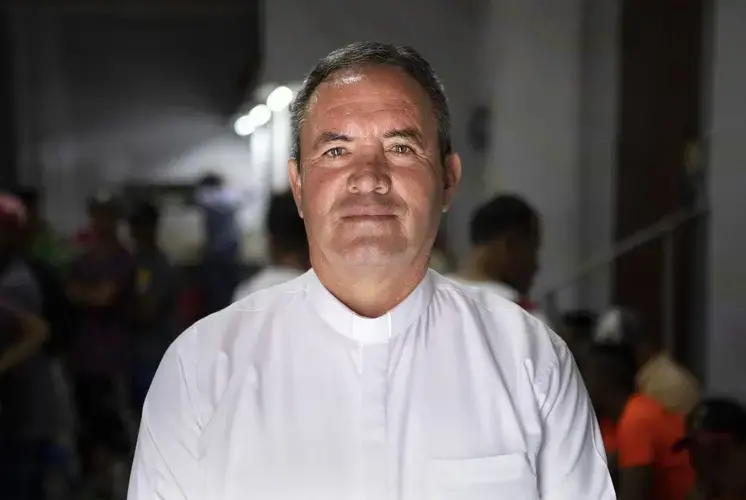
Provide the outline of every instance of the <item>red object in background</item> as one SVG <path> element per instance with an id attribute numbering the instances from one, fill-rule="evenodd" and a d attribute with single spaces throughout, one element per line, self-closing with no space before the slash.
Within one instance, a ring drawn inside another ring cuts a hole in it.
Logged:
<path id="1" fill-rule="evenodd" d="M 522 299 L 518 301 L 518 305 L 519 305 L 526 310 L 526 311 L 531 312 L 537 311 L 538 308 L 536 303 L 533 302 L 527 299 Z"/>
<path id="2" fill-rule="evenodd" d="M 178 314 L 181 325 L 185 328 L 191 325 L 201 318 L 203 309 L 203 302 L 201 290 L 198 286 L 193 286 L 185 289 L 180 295 L 178 301 Z"/>
<path id="3" fill-rule="evenodd" d="M 19 230 L 24 227 L 26 220 L 26 209 L 19 199 L 13 196 L 5 194 L 0 194 L 0 223 L 3 227 L 12 230 Z"/>
<path id="4" fill-rule="evenodd" d="M 73 237 L 72 242 L 76 247 L 87 247 L 91 245 L 94 241 L 94 237 L 93 233 L 90 229 L 87 228 L 79 230 Z"/>

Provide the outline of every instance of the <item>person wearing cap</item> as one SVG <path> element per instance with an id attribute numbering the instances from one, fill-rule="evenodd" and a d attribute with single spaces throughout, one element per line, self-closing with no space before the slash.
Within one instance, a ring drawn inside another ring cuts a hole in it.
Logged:
<path id="1" fill-rule="evenodd" d="M 694 473 L 685 454 L 675 453 L 672 448 L 685 434 L 684 417 L 670 412 L 654 400 L 636 391 L 635 383 L 636 363 L 629 351 L 623 347 L 593 345 L 581 365 L 591 399 L 599 416 L 606 417 L 611 424 L 604 434 L 604 440 L 607 451 L 618 469 L 618 499 L 623 500 L 684 500 L 694 485 Z"/>
<path id="2" fill-rule="evenodd" d="M 672 358 L 661 346 L 659 338 L 649 330 L 643 317 L 638 313 L 625 307 L 614 307 L 603 314 L 599 319 L 597 329 L 594 335 L 594 342 L 598 344 L 621 345 L 631 350 L 635 357 L 638 368 L 636 379 L 640 392 L 656 400 L 670 411 L 685 415 L 696 405 L 699 399 L 700 390 L 698 381 L 688 370 Z"/>
<path id="3" fill-rule="evenodd" d="M 33 497 L 35 481 L 39 478 L 42 451 L 47 440 L 51 438 L 54 430 L 51 384 L 48 368 L 42 348 L 48 337 L 48 328 L 42 317 L 42 297 L 31 271 L 24 262 L 22 256 L 26 217 L 26 211 L 19 199 L 7 193 L 0 193 L 0 498 L 11 500 L 26 500 Z"/>
<path id="4" fill-rule="evenodd" d="M 119 232 L 122 208 L 119 200 L 109 193 L 99 193 L 89 201 L 88 210 L 92 235 L 89 245 L 72 264 L 66 287 L 67 296 L 77 311 L 79 325 L 71 340 L 70 353 L 70 368 L 72 373 L 80 418 L 83 426 L 97 415 L 113 397 L 123 398 L 126 374 L 130 367 L 130 346 L 129 313 L 134 291 L 134 262 L 130 252 L 120 243 Z"/>
<path id="5" fill-rule="evenodd" d="M 695 471 L 697 484 L 687 500 L 746 500 L 746 409 L 738 402 L 725 398 L 710 398 L 702 401 L 687 416 L 687 434 L 673 446 L 675 452 L 687 451 L 691 464 Z"/>

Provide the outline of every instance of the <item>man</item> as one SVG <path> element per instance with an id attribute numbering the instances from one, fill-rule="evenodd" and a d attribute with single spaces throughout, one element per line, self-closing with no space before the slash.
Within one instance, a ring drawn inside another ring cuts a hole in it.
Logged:
<path id="1" fill-rule="evenodd" d="M 178 293 L 175 273 L 168 260 L 159 248 L 157 238 L 158 232 L 159 212 L 157 207 L 151 203 L 143 203 L 134 210 L 129 219 L 129 227 L 131 239 L 134 245 L 134 256 L 136 269 L 133 320 L 134 337 L 132 387 L 134 408 L 139 415 L 146 394 L 161 358 L 176 335 L 176 310 Z"/>
<path id="2" fill-rule="evenodd" d="M 685 435 L 683 416 L 670 413 L 654 400 L 636 392 L 635 385 L 636 365 L 628 350 L 617 346 L 593 346 L 583 362 L 585 378 L 591 398 L 598 414 L 611 422 L 604 435 L 607 451 L 614 457 L 610 461 L 612 468 L 618 467 L 619 500 L 684 500 L 694 484 L 694 474 L 685 455 L 673 452 L 672 446 Z"/>
<path id="3" fill-rule="evenodd" d="M 606 312 L 599 320 L 594 339 L 595 343 L 602 344 L 621 345 L 631 350 L 637 362 L 637 382 L 640 392 L 657 401 L 670 411 L 685 416 L 697 404 L 699 397 L 699 385 L 696 379 L 689 371 L 674 360 L 663 349 L 657 337 L 648 330 L 644 320 L 640 314 L 627 308 L 615 307 Z"/>
<path id="4" fill-rule="evenodd" d="M 519 196 L 506 194 L 497 196 L 480 206 L 473 215 L 470 224 L 470 240 L 472 247 L 465 273 L 463 279 L 471 285 L 488 289 L 520 305 L 546 323 L 547 319 L 529 299 L 529 293 L 535 276 L 538 270 L 538 256 L 541 240 L 540 218 L 535 209 Z"/>
<path id="5" fill-rule="evenodd" d="M 270 265 L 260 271 L 248 281 L 237 288 L 234 300 L 240 300 L 259 290 L 289 281 L 300 276 L 309 269 L 308 244 L 303 220 L 298 216 L 297 208 L 291 191 L 272 197 L 267 215 L 266 228 L 269 238 Z"/>
<path id="6" fill-rule="evenodd" d="M 225 186 L 224 180 L 218 174 L 208 174 L 199 183 L 196 194 L 196 203 L 203 211 L 205 223 L 205 242 L 203 250 L 203 281 L 206 314 L 210 314 L 228 306 L 231 302 L 235 288 L 238 283 L 237 276 L 239 268 L 238 263 L 241 238 L 236 218 L 240 202 L 239 194 Z"/>
<path id="7" fill-rule="evenodd" d="M 308 76 L 293 105 L 294 148 L 288 167 L 291 187 L 307 229 L 312 270 L 296 280 L 255 294 L 198 323 L 174 343 L 165 356 L 146 400 L 130 485 L 129 500 L 261 498 L 266 499 L 377 499 L 426 500 L 453 498 L 548 500 L 612 500 L 614 496 L 593 411 L 569 351 L 559 338 L 518 307 L 496 295 L 460 286 L 426 269 L 442 213 L 449 208 L 462 171 L 459 157 L 452 151 L 446 95 L 428 63 L 411 48 L 368 42 L 348 45 L 323 58 Z"/>
<path id="8" fill-rule="evenodd" d="M 697 486 L 690 496 L 690 500 L 738 500 L 746 498 L 746 409 L 736 401 L 725 398 L 710 398 L 699 403 L 687 417 L 687 435 L 674 446 L 675 452 L 688 451 L 691 464 L 697 474 Z"/>
<path id="9" fill-rule="evenodd" d="M 42 353 L 42 346 L 48 335 L 47 327 L 41 318 L 41 296 L 32 274 L 23 262 L 22 255 L 24 225 L 26 220 L 25 210 L 19 198 L 0 192 L 0 495 L 10 500 L 24 500 L 32 498 L 39 491 L 34 487 L 41 474 L 41 453 L 52 432 L 51 402 L 52 398 L 48 368 Z"/>

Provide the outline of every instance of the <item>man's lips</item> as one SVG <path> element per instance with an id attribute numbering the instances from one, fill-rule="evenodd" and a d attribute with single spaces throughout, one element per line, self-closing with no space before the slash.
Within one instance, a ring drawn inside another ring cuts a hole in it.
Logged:
<path id="1" fill-rule="evenodd" d="M 362 207 L 343 211 L 341 218 L 343 219 L 370 218 L 392 218 L 397 216 L 393 209 L 386 207 Z"/>

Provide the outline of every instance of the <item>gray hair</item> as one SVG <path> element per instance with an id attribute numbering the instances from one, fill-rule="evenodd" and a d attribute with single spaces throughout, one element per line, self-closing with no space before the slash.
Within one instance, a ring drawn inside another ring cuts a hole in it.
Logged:
<path id="1" fill-rule="evenodd" d="M 450 114 L 447 98 L 443 87 L 429 63 L 413 48 L 375 42 L 357 42 L 335 50 L 318 62 L 306 78 L 291 107 L 292 148 L 290 156 L 300 163 L 300 129 L 306 117 L 309 103 L 316 89 L 335 73 L 344 70 L 352 70 L 375 66 L 386 66 L 399 69 L 411 77 L 426 91 L 433 107 L 435 117 L 438 122 L 438 140 L 441 162 L 452 152 Z"/>

